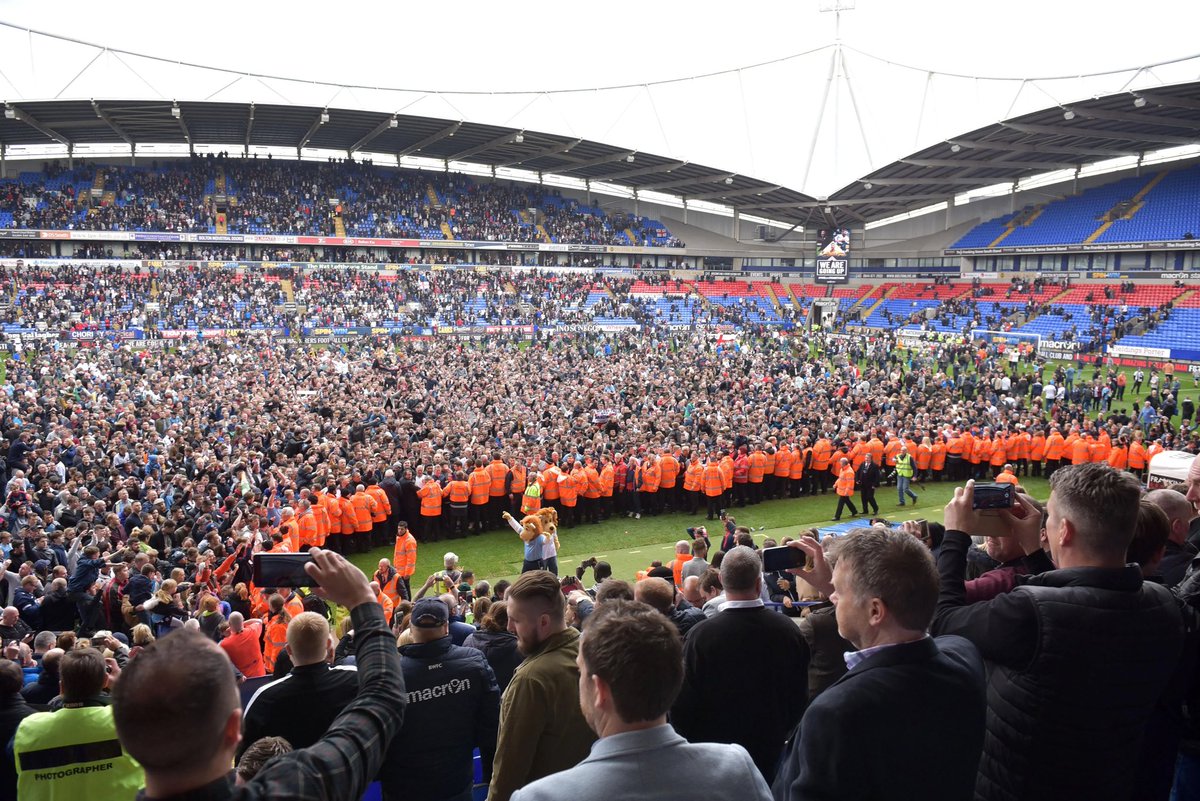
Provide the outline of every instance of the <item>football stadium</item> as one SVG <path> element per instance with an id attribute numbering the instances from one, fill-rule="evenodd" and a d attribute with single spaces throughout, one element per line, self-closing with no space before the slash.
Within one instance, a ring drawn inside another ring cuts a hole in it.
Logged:
<path id="1" fill-rule="evenodd" d="M 1159 39 L 1133 42 L 1119 12 L 1015 4 L 980 15 L 934 0 L 894 8 L 869 0 L 720 8 L 587 9 L 537 2 L 521 8 L 399 9 L 239 10 L 240 21 L 184 17 L 142 2 L 57 16 L 33 2 L 0 7 L 0 359 L 3 586 L 0 799 L 676 799 L 1160 799 L 1200 799 L 1200 58 L 1190 50 L 1200 8 L 1152 2 Z"/>

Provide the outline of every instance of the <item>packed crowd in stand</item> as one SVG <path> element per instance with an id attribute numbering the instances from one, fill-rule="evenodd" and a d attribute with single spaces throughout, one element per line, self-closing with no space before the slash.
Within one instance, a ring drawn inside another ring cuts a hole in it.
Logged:
<path id="1" fill-rule="evenodd" d="M 1160 450 L 1200 451 L 1190 375 L 1076 362 L 1034 372 L 1035 357 L 1004 347 L 946 340 L 923 350 L 899 350 L 894 333 L 778 335 L 735 302 L 700 312 L 738 327 L 736 342 L 665 326 L 540 338 L 398 342 L 384 335 L 319 350 L 257 332 L 144 351 L 126 345 L 27 347 L 8 361 L 0 400 L 3 584 L 1 683 L 9 701 L 6 797 L 186 797 L 349 798 L 378 777 L 386 799 L 470 798 L 475 750 L 492 799 L 601 798 L 650 787 L 635 754 L 656 755 L 655 771 L 694 770 L 717 798 L 780 798 L 1167 798 L 1181 741 L 1193 738 L 1197 521 L 1200 468 L 1185 495 L 1170 489 L 1139 498 L 1138 480 Z M 580 321 L 611 313 L 652 324 L 660 310 L 625 279 L 566 274 L 402 273 L 391 282 L 340 271 L 121 273 L 96 267 L 74 275 L 6 270 L 0 282 L 23 323 L 135 326 L 151 294 L 167 322 L 275 321 L 285 279 L 314 324 L 370 324 L 388 319 Z M 903 506 L 929 482 L 1020 481 L 1046 476 L 1056 489 L 1044 521 L 1041 502 L 1021 496 L 1000 533 L 971 507 L 971 482 L 948 505 L 944 529 L 856 532 L 840 538 L 786 542 L 812 559 L 798 574 L 765 570 L 752 536 L 722 513 L 775 499 L 827 495 L 831 512 L 880 512 L 875 490 L 891 481 Z M 597 560 L 559 579 L 559 541 L 619 515 L 629 524 L 671 511 L 714 521 L 677 546 L 675 560 L 626 577 Z M 470 537 L 511 527 L 522 534 L 526 572 L 512 584 L 470 572 Z M 321 592 L 255 584 L 255 560 L 312 549 Z M 442 572 L 415 575 L 417 548 L 452 539 Z M 392 555 L 366 578 L 339 555 L 388 546 Z M 229 663 L 246 682 L 274 676 L 241 704 Z M 175 742 L 161 734 L 184 718 L 193 735 Z M 990 534 L 985 551 L 971 546 L 970 534 Z"/>
<path id="2" fill-rule="evenodd" d="M 93 263 L 49 268 L 0 268 L 0 295 L 11 300 L 2 322 L 18 328 L 113 330 L 209 328 L 301 328 L 307 326 L 375 326 L 387 323 L 416 328 L 438 325 L 508 325 L 512 326 L 589 324 L 606 319 L 631 326 L 703 328 L 728 324 L 759 331 L 764 327 L 750 318 L 762 308 L 745 299 L 725 305 L 680 294 L 662 307 L 658 296 L 633 293 L 635 285 L 654 289 L 656 279 L 638 279 L 582 273 L 539 271 L 414 270 L 389 273 L 340 270 L 327 267 L 296 270 L 289 266 L 262 270 L 214 266 L 154 267 L 138 273 Z M 772 322 L 790 328 L 803 317 L 804 310 L 789 303 L 772 312 Z M 281 282 L 285 280 L 291 284 L 291 301 Z"/>
<path id="3" fill-rule="evenodd" d="M 40 172 L 24 172 L 16 179 L 0 180 L 0 228 L 96 231 L 218 233 L 219 214 L 225 214 L 228 233 L 333 236 L 339 217 L 350 236 L 461 240 L 684 247 L 662 223 L 622 211 L 613 214 L 535 185 L 477 182 L 464 176 L 375 167 L 370 161 L 293 162 L 269 159 L 232 159 L 222 154 L 132 168 L 112 165 L 77 166 L 71 169 L 51 164 Z"/>

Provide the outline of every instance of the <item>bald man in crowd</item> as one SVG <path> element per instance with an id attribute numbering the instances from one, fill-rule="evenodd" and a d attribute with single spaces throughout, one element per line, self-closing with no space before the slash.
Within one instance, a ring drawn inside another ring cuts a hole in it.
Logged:
<path id="1" fill-rule="evenodd" d="M 1189 525 L 1196 515 L 1192 505 L 1185 496 L 1174 490 L 1168 489 L 1158 489 L 1145 494 L 1145 500 L 1155 505 L 1165 513 L 1170 522 L 1170 532 L 1163 557 L 1151 579 L 1173 588 L 1182 581 L 1189 565 L 1197 553 L 1197 548 L 1188 542 Z"/>

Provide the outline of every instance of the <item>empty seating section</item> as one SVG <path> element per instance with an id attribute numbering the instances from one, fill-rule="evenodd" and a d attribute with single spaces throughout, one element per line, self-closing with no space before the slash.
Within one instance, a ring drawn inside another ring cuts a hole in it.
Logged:
<path id="1" fill-rule="evenodd" d="M 1031 301 L 1038 304 L 1047 303 L 1063 292 L 1062 286 L 1055 284 L 1043 284 L 1039 286 L 1028 285 L 1027 290 L 1023 292 L 1017 290 L 1012 283 L 985 283 L 980 285 L 979 289 L 986 290 L 978 295 L 981 300 L 985 298 L 999 302 L 1010 302 L 1023 304 Z M 972 290 L 969 296 L 974 296 L 976 292 Z"/>
<path id="2" fill-rule="evenodd" d="M 1056 340 L 1066 339 L 1064 335 L 1074 328 L 1079 332 L 1087 331 L 1091 326 L 1088 306 L 1077 304 L 1061 305 L 1061 313 L 1041 314 L 1014 330 L 1021 333 L 1038 334 L 1045 338 Z M 1060 304 L 1055 304 L 1054 309 L 1060 309 Z"/>
<path id="3" fill-rule="evenodd" d="M 1026 225 L 1017 224 L 997 247 L 1024 247 L 1083 243 L 1096 234 L 1094 242 L 1104 244 L 1153 241 L 1179 241 L 1200 235 L 1200 164 L 1181 169 L 1124 178 L 1045 205 Z M 1013 218 L 1030 210 L 1023 210 L 977 224 L 954 244 L 954 248 L 986 248 L 999 237 Z M 1130 204 L 1128 209 L 1122 210 L 1105 230 L 1097 234 L 1107 215 L 1122 203 Z"/>
<path id="4" fill-rule="evenodd" d="M 195 158 L 158 166 L 104 167 L 102 188 L 93 199 L 97 168 L 22 173 L 13 179 L 0 180 L 0 228 L 150 232 L 215 233 L 216 214 L 225 211 L 229 234 L 334 236 L 336 207 L 341 206 L 341 217 L 347 236 L 521 242 L 548 241 L 556 243 L 666 247 L 684 246 L 660 220 L 619 212 L 611 215 L 603 209 L 533 185 L 477 182 L 464 176 L 380 168 L 367 164 Z M 224 195 L 218 204 L 219 177 L 223 175 Z"/>
<path id="5" fill-rule="evenodd" d="M 1120 202 L 1131 198 L 1150 181 L 1150 176 L 1141 176 L 1117 181 L 1047 205 L 1029 226 L 1017 226 L 1003 241 L 1002 246 L 1028 246 L 1075 243 L 1082 242 L 1094 233 L 1102 222 L 1101 218 Z"/>
<path id="6" fill-rule="evenodd" d="M 1020 213 L 1014 212 L 1003 216 L 981 223 L 970 230 L 952 246 L 956 248 L 986 248 L 1006 231 L 1008 223 Z"/>
<path id="7" fill-rule="evenodd" d="M 911 283 L 897 286 L 890 296 L 888 300 L 945 300 L 955 298 L 966 294 L 971 289 L 970 284 L 962 283 L 941 284 L 927 283 Z"/>
<path id="8" fill-rule="evenodd" d="M 1064 304 L 1087 304 L 1120 306 L 1127 305 L 1134 308 L 1147 307 L 1158 307 L 1179 297 L 1186 290 L 1163 284 L 1135 284 L 1132 292 L 1122 292 L 1119 284 L 1082 284 L 1074 286 L 1055 301 L 1055 305 Z M 1109 290 L 1111 298 L 1106 296 L 1105 289 Z"/>
<path id="9" fill-rule="evenodd" d="M 1144 198 L 1140 209 L 1127 220 L 1117 220 L 1095 241 L 1101 243 L 1113 243 L 1143 241 L 1181 241 L 1188 233 L 1200 237 L 1200 168 L 1194 167 L 1189 169 L 1173 171 L 1165 175 Z"/>
<path id="10" fill-rule="evenodd" d="M 861 324 L 868 327 L 885 328 L 894 328 L 919 318 L 923 319 L 923 314 L 926 310 L 936 308 L 941 305 L 941 301 L 934 299 L 899 299 L 889 298 L 881 302 Z"/>
<path id="11" fill-rule="evenodd" d="M 1122 337 L 1117 343 L 1123 346 L 1166 348 L 1175 350 L 1200 351 L 1200 308 L 1192 307 L 1174 309 L 1168 320 L 1159 323 L 1154 330 L 1142 334 Z"/>

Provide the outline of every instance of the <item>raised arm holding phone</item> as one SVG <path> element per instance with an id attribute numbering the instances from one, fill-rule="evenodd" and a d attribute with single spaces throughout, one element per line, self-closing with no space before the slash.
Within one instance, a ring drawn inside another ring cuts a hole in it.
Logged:
<path id="1" fill-rule="evenodd" d="M 114 691 L 114 717 L 121 744 L 146 770 L 145 799 L 216 798 L 245 799 L 339 799 L 360 797 L 381 766 L 389 742 L 400 727 L 406 700 L 399 658 L 391 632 L 362 572 L 338 554 L 314 548 L 305 570 L 318 584 L 317 595 L 350 609 L 355 633 L 359 694 L 315 745 L 278 757 L 248 783 L 235 787 L 230 767 L 240 738 L 241 710 L 231 664 L 222 649 L 198 631 L 179 630 L 145 648 L 124 672 Z M 182 718 L 189 721 L 193 737 L 164 741 L 162 731 Z"/>

